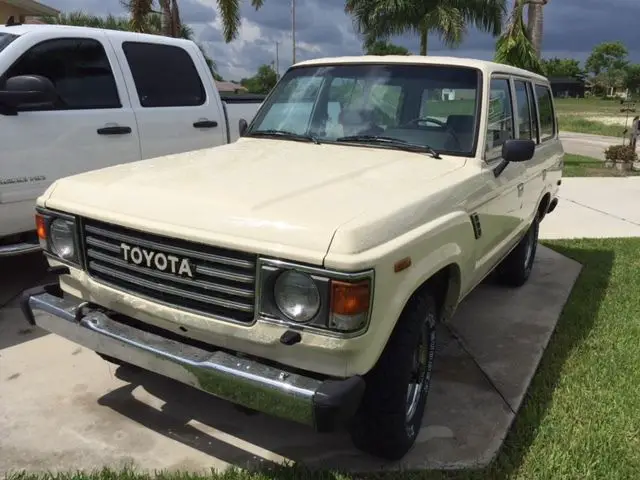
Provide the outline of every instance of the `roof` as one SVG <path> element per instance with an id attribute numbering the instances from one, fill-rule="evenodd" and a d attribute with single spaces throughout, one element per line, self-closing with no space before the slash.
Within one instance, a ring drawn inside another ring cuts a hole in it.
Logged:
<path id="1" fill-rule="evenodd" d="M 57 15 L 61 12 L 54 8 L 32 0 L 0 0 L 0 3 L 5 3 L 25 12 L 25 15 L 37 16 L 50 15 Z"/>
<path id="2" fill-rule="evenodd" d="M 242 85 L 227 81 L 215 81 L 216 85 L 219 91 L 234 92 L 238 90 L 241 90 L 246 91 L 247 89 L 243 86 Z"/>
<path id="3" fill-rule="evenodd" d="M 78 34 L 95 35 L 107 35 L 110 37 L 125 40 L 130 40 L 141 41 L 146 39 L 165 44 L 187 43 L 192 44 L 192 41 L 180 38 L 169 37 L 160 35 L 105 29 L 90 27 L 75 26 L 51 24 L 25 24 L 10 26 L 4 26 L 0 25 L 0 32 L 22 35 L 37 32 L 72 32 Z"/>
<path id="4" fill-rule="evenodd" d="M 292 67 L 327 64 L 384 63 L 436 65 L 446 65 L 463 66 L 477 68 L 485 72 L 492 72 L 497 71 L 512 74 L 524 75 L 533 77 L 543 81 L 547 81 L 546 77 L 529 71 L 508 65 L 494 62 L 464 57 L 408 55 L 387 55 L 383 56 L 370 55 L 354 56 L 330 57 L 320 58 L 297 63 Z"/>

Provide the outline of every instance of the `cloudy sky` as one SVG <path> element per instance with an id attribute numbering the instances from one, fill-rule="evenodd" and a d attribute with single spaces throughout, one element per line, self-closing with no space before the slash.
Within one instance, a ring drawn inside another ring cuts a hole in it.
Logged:
<path id="1" fill-rule="evenodd" d="M 237 80 L 252 75 L 261 64 L 274 62 L 276 57 L 276 42 L 279 42 L 279 68 L 281 73 L 292 64 L 291 20 L 291 0 L 266 0 L 263 8 L 257 12 L 251 8 L 249 0 L 241 0 L 243 21 L 239 38 L 228 45 L 223 42 L 216 0 L 179 0 L 182 20 L 192 26 L 199 41 L 217 63 L 220 73 L 227 79 Z M 631 61 L 640 62 L 640 44 L 638 38 L 640 15 L 640 0 L 551 0 L 545 10 L 545 27 L 543 49 L 543 57 L 573 57 L 584 61 L 593 47 L 600 42 L 622 40 L 629 49 Z M 351 19 L 344 14 L 344 0 L 296 0 L 296 61 L 323 56 L 362 54 L 361 41 L 354 32 Z M 445 50 L 435 37 L 430 39 L 430 54 L 440 55 L 469 56 L 482 59 L 492 59 L 496 40 L 490 36 L 471 30 L 461 48 L 454 50 Z M 80 10 L 95 14 L 124 14 L 118 0 L 41 0 L 45 3 L 63 11 Z M 418 52 L 419 42 L 416 37 L 406 36 L 393 40 L 414 52 Z"/>

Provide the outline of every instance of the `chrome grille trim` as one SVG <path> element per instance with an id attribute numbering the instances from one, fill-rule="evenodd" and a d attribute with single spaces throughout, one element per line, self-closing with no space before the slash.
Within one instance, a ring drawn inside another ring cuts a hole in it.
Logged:
<path id="1" fill-rule="evenodd" d="M 89 219 L 82 219 L 81 226 L 84 255 L 87 272 L 93 279 L 117 289 L 155 301 L 171 307 L 238 323 L 247 324 L 254 321 L 257 255 L 250 254 L 140 231 Z M 192 278 L 140 264 L 129 263 L 121 254 L 121 243 L 187 259 L 193 271 Z"/>

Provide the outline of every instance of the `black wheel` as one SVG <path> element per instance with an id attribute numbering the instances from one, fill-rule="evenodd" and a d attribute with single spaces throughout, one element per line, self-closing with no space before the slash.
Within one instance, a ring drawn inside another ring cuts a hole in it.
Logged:
<path id="1" fill-rule="evenodd" d="M 524 285 L 530 276 L 533 266 L 537 249 L 539 226 L 539 220 L 536 218 L 531 225 L 525 235 L 518 244 L 502 262 L 497 269 L 497 278 L 499 282 L 505 285 L 516 287 Z"/>
<path id="2" fill-rule="evenodd" d="M 380 358 L 374 368 L 365 376 L 366 387 L 362 403 L 350 427 L 350 432 L 354 445 L 361 450 L 376 456 L 390 460 L 397 460 L 403 457 L 412 446 L 420 430 L 430 384 L 436 344 L 436 323 L 438 312 L 436 301 L 432 293 L 428 292 L 413 298 L 403 312 Z"/>

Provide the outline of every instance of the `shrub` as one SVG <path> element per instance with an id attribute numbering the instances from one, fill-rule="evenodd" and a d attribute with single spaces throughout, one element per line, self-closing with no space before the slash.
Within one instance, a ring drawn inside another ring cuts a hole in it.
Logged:
<path id="1" fill-rule="evenodd" d="M 634 149 L 629 145 L 612 145 L 605 150 L 605 159 L 613 162 L 630 163 L 638 161 L 638 156 Z"/>

